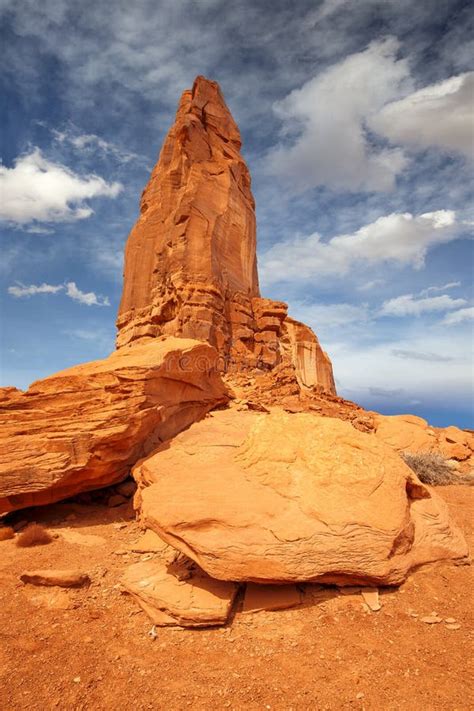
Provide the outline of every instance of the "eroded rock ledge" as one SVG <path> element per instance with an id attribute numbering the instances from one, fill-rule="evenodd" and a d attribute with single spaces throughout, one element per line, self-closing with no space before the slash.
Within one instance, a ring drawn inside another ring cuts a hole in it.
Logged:
<path id="1" fill-rule="evenodd" d="M 217 353 L 211 346 L 187 339 L 169 338 L 151 340 L 119 349 L 105 359 L 76 366 L 36 382 L 26 392 L 5 388 L 0 403 L 0 514 L 28 506 L 51 503 L 78 493 L 108 485 L 123 479 L 137 459 L 200 418 L 215 405 L 228 401 L 227 391 L 216 371 Z"/>

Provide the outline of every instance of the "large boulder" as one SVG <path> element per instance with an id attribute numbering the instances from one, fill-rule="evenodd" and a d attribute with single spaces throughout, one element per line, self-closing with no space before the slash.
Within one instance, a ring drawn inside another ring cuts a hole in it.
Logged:
<path id="1" fill-rule="evenodd" d="M 159 443 L 171 437 L 206 414 L 209 409 L 227 400 L 226 390 L 216 370 L 217 353 L 210 345 L 172 337 L 152 340 L 120 349 L 104 359 L 76 366 L 34 383 L 26 393 L 7 387 L 0 396 L 0 514 L 29 506 L 54 502 L 78 493 L 118 482 L 126 476 L 133 464 Z"/>
<path id="2" fill-rule="evenodd" d="M 271 583 L 313 581 L 343 584 L 401 584 L 410 569 L 423 563 L 447 559 L 462 560 L 467 556 L 466 544 L 456 526 L 450 522 L 446 505 L 433 491 L 421 483 L 393 450 L 371 434 L 364 434 L 345 421 L 308 414 L 287 414 L 278 409 L 267 415 L 232 410 L 215 412 L 158 449 L 133 470 L 141 489 L 138 499 L 144 524 L 160 535 L 162 539 L 197 562 L 211 576 L 221 580 Z"/>

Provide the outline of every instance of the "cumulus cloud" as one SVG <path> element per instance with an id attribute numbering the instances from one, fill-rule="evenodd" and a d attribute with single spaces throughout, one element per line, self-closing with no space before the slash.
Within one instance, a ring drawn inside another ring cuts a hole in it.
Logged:
<path id="1" fill-rule="evenodd" d="M 446 315 L 443 319 L 441 324 L 450 326 L 455 325 L 474 319 L 474 307 L 467 307 L 458 310 Z"/>
<path id="2" fill-rule="evenodd" d="M 376 115 L 370 118 L 371 128 L 390 139 L 393 143 L 406 145 L 419 150 L 433 146 L 449 153 L 454 152 L 474 159 L 474 144 L 472 106 L 474 91 L 474 72 L 468 72 L 431 85 L 414 92 L 403 98 L 389 103 Z"/>
<path id="3" fill-rule="evenodd" d="M 0 164 L 0 189 L 2 196 L 0 207 L 0 219 L 21 225 L 25 225 L 34 221 L 43 222 L 59 222 L 72 221 L 89 217 L 93 211 L 86 201 L 98 197 L 107 197 L 114 198 L 122 191 L 122 185 L 117 182 L 109 183 L 97 175 L 79 176 L 65 166 L 47 160 L 38 148 L 34 148 L 29 154 L 18 157 L 11 169 Z"/>
<path id="4" fill-rule="evenodd" d="M 434 296 L 436 297 L 417 298 L 412 294 L 405 294 L 384 302 L 379 313 L 382 316 L 393 316 L 397 317 L 412 316 L 418 316 L 424 313 L 435 312 L 441 312 L 456 309 L 466 304 L 466 299 L 454 299 L 448 295 Z"/>
<path id="5" fill-rule="evenodd" d="M 449 210 L 441 210 L 416 216 L 409 213 L 400 214 L 396 213 L 378 218 L 375 222 L 365 225 L 354 233 L 336 236 L 324 243 L 318 233 L 303 237 L 299 236 L 273 245 L 263 256 L 260 261 L 262 281 L 268 284 L 280 281 L 312 279 L 321 275 L 334 275 L 343 276 L 357 263 L 372 265 L 388 262 L 420 268 L 423 266 L 426 254 L 431 247 L 451 241 L 457 237 L 455 213 Z"/>
<path id="6" fill-rule="evenodd" d="M 90 306 L 94 305 L 99 306 L 109 306 L 110 304 L 108 297 L 101 297 L 92 292 L 84 292 L 79 289 L 74 281 L 58 285 L 52 285 L 44 283 L 40 285 L 25 285 L 18 282 L 15 285 L 8 287 L 8 293 L 16 298 L 21 298 L 34 296 L 40 294 L 56 294 L 60 292 L 64 292 L 66 296 L 79 303 Z"/>
<path id="7" fill-rule="evenodd" d="M 299 192 L 322 185 L 345 190 L 389 191 L 394 188 L 396 177 L 408 163 L 401 149 L 375 145 L 367 136 L 366 123 L 388 102 L 399 97 L 404 88 L 412 87 L 406 59 L 397 59 L 398 42 L 392 37 L 385 40 L 371 43 L 365 51 L 353 54 L 325 70 L 277 103 L 274 108 L 283 123 L 284 131 L 283 142 L 272 150 L 267 157 L 267 170 L 287 181 L 292 190 Z M 298 133 L 288 145 L 284 135 L 294 130 L 298 125 Z"/>

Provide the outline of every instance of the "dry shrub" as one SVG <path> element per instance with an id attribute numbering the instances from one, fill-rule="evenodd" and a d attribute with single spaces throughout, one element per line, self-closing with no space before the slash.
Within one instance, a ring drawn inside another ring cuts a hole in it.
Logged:
<path id="1" fill-rule="evenodd" d="M 431 452 L 424 452 L 416 453 L 404 452 L 401 455 L 405 462 L 423 483 L 433 486 L 439 486 L 457 483 L 471 483 L 471 478 L 457 473 L 452 470 L 441 455 Z"/>
<path id="2" fill-rule="evenodd" d="M 52 537 L 44 527 L 34 523 L 27 526 L 19 535 L 16 541 L 16 545 L 22 547 L 30 547 L 40 545 L 44 545 L 50 543 L 53 539 Z"/>
<path id="3" fill-rule="evenodd" d="M 15 533 L 13 529 L 9 526 L 1 526 L 0 529 L 0 541 L 11 539 L 15 537 Z"/>

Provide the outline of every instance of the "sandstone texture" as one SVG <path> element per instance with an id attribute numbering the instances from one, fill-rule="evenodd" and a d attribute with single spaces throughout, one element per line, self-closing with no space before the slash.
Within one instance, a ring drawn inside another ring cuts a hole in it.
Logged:
<path id="1" fill-rule="evenodd" d="M 124 288 L 117 321 L 119 346 L 151 336 L 172 335 L 200 339 L 216 347 L 221 357 L 221 370 L 261 369 L 268 370 L 283 362 L 293 365 L 300 388 L 307 389 L 317 387 L 329 392 L 335 392 L 331 363 L 311 329 L 288 317 L 286 303 L 261 298 L 257 274 L 255 206 L 249 172 L 240 152 L 241 136 L 217 83 L 198 76 L 192 88 L 182 94 L 174 124 L 166 137 L 158 162 L 142 195 L 139 218 L 128 239 L 125 253 Z"/>
<path id="2" fill-rule="evenodd" d="M 455 468 L 462 472 L 472 472 L 474 468 L 474 433 L 452 426 L 441 428 L 432 427 L 423 418 L 412 415 L 385 416 L 374 413 L 374 430 L 377 437 L 397 451 L 414 453 L 429 452 L 436 452 L 446 459 L 451 461 Z"/>
<path id="3" fill-rule="evenodd" d="M 212 579 L 199 570 L 183 580 L 169 572 L 166 565 L 160 561 L 149 561 L 130 566 L 122 579 L 123 588 L 133 596 L 157 626 L 204 627 L 223 624 L 227 621 L 237 590 L 235 584 Z"/>
<path id="4" fill-rule="evenodd" d="M 433 490 L 422 484 L 392 449 L 370 434 L 362 433 L 344 421 L 307 414 L 289 414 L 274 410 L 269 414 L 217 411 L 162 446 L 133 470 L 141 488 L 139 499 L 142 522 L 172 546 L 196 562 L 209 575 L 220 580 L 264 583 L 315 582 L 346 584 L 400 584 L 410 569 L 424 563 L 443 559 L 464 560 L 468 553 L 460 531 L 450 522 L 446 506 Z"/>
<path id="5" fill-rule="evenodd" d="M 119 349 L 103 360 L 82 364 L 36 382 L 25 392 L 7 390 L 0 402 L 0 513 L 34 505 L 50 503 L 84 491 L 105 486 L 123 479 L 137 459 L 202 416 L 211 408 L 227 399 L 225 387 L 215 369 L 217 354 L 211 346 L 194 340 L 171 338 L 156 339 Z"/>

